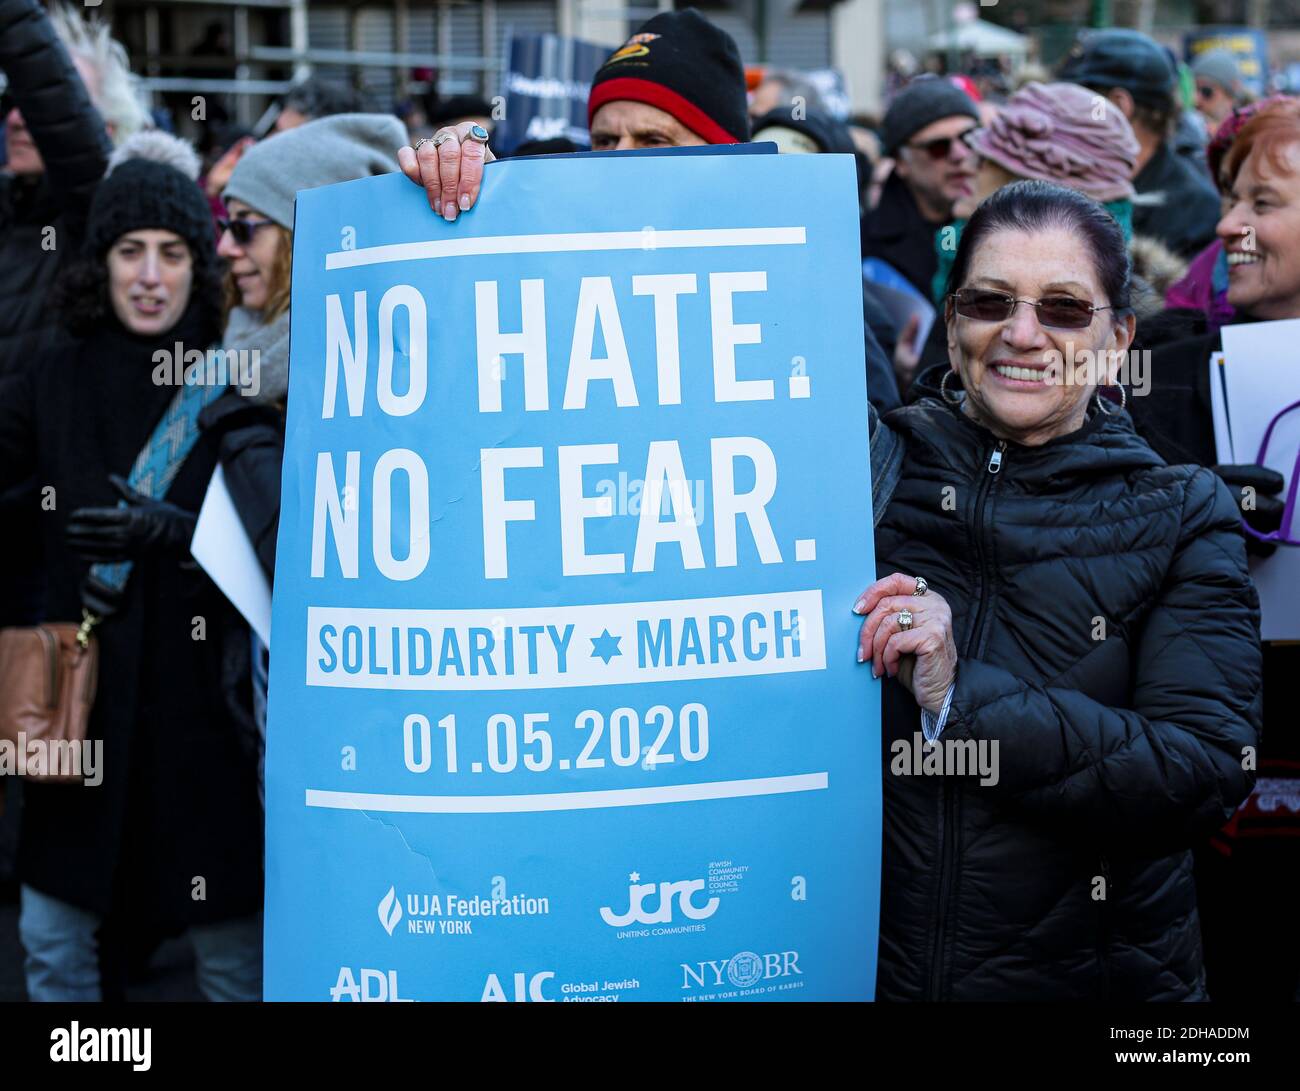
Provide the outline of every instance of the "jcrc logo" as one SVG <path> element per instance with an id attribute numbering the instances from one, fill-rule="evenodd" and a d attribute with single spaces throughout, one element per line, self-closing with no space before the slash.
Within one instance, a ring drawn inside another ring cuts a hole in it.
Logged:
<path id="1" fill-rule="evenodd" d="M 360 984 L 350 967 L 340 967 L 336 984 L 330 991 L 331 999 L 336 1002 L 347 1000 L 355 1002 L 412 1002 L 398 995 L 397 970 L 384 971 L 365 968 L 359 970 Z"/>
<path id="2" fill-rule="evenodd" d="M 540 972 L 530 976 L 524 973 L 513 974 L 514 993 L 513 1000 L 517 1002 L 555 1002 L 554 999 L 546 996 L 544 990 L 546 983 L 555 977 L 555 972 Z M 497 975 L 493 973 L 488 976 L 480 1002 L 507 1002 L 511 999 L 507 994 Z"/>
<path id="3" fill-rule="evenodd" d="M 683 990 L 698 987 L 721 987 L 726 983 L 741 989 L 753 987 L 757 982 L 803 974 L 798 965 L 798 951 L 790 951 L 766 953 L 761 955 L 750 951 L 742 951 L 726 960 L 700 962 L 693 965 L 680 963 L 683 973 Z"/>
<path id="4" fill-rule="evenodd" d="M 701 907 L 693 903 L 694 895 L 705 888 L 705 881 L 701 879 L 685 881 L 640 884 L 640 874 L 634 872 L 629 875 L 629 907 L 626 913 L 616 915 L 610 907 L 601 907 L 600 914 L 605 923 L 614 927 L 625 927 L 634 923 L 644 924 L 665 923 L 673 921 L 673 904 L 675 899 L 678 908 L 684 916 L 693 920 L 703 920 L 712 916 L 718 908 L 719 898 L 711 896 Z M 658 890 L 658 902 L 656 907 L 647 909 L 646 900 Z"/>

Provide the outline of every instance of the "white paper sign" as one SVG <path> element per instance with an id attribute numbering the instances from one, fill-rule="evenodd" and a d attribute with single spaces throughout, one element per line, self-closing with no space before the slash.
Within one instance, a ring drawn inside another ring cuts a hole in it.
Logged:
<path id="1" fill-rule="evenodd" d="M 195 559 L 245 619 L 264 644 L 270 647 L 271 609 L 271 590 L 224 481 L 223 469 L 219 465 L 214 473 L 200 511 L 190 550 Z"/>
<path id="2" fill-rule="evenodd" d="M 1223 327 L 1224 387 L 1234 461 L 1241 463 L 1255 462 L 1265 433 L 1277 412 L 1300 399 L 1300 320 L 1284 320 Z M 1265 640 L 1300 640 L 1300 547 L 1282 546 L 1269 558 L 1251 559 L 1251 572 L 1259 592 L 1263 614 L 1262 635 Z M 1300 446 L 1300 410 L 1294 410 L 1279 420 L 1272 433 L 1263 463 L 1281 474 L 1289 488 Z M 1293 520 L 1289 536 L 1297 538 L 1300 520 Z"/>

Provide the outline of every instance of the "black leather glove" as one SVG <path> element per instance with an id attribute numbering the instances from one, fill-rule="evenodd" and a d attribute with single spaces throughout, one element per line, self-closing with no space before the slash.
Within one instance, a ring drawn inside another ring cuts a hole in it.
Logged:
<path id="1" fill-rule="evenodd" d="M 109 475 L 109 481 L 126 501 L 126 506 L 81 508 L 71 513 L 66 532 L 67 545 L 75 553 L 92 562 L 118 562 L 160 552 L 188 550 L 197 520 L 195 515 L 167 502 L 148 498 L 136 492 L 119 475 Z"/>
<path id="2" fill-rule="evenodd" d="M 1285 506 L 1278 496 L 1284 488 L 1284 479 L 1281 474 L 1267 467 L 1251 464 L 1226 464 L 1213 467 L 1214 471 L 1227 483 L 1247 524 L 1256 531 L 1266 534 L 1280 529 Z M 1267 557 L 1276 551 L 1277 546 L 1245 535 L 1247 551 L 1256 556 Z"/>
<path id="3" fill-rule="evenodd" d="M 102 620 L 112 616 L 119 610 L 124 600 L 124 593 L 107 586 L 88 573 L 81 587 L 81 598 L 83 605 L 93 614 Z"/>

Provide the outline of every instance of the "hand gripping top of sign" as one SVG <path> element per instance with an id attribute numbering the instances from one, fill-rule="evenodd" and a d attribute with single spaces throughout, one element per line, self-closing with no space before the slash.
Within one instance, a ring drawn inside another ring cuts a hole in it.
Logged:
<path id="1" fill-rule="evenodd" d="M 487 143 L 489 135 L 484 127 L 472 122 L 464 122 L 453 127 L 445 127 L 437 131 L 433 137 L 419 140 L 414 147 L 402 147 L 398 153 L 399 163 L 405 175 L 425 189 L 431 209 L 449 222 L 454 222 L 459 212 L 469 210 L 478 198 L 484 165 L 496 159 Z"/>

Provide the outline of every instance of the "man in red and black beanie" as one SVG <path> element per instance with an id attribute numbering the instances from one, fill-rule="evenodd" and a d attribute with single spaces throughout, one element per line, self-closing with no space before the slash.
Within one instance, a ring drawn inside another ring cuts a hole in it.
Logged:
<path id="1" fill-rule="evenodd" d="M 742 143 L 750 138 L 745 79 L 738 50 L 732 38 L 693 9 L 660 13 L 649 20 L 605 61 L 593 80 L 587 109 L 593 150 L 620 150 L 643 147 Z"/>
<path id="2" fill-rule="evenodd" d="M 750 134 L 745 80 L 739 52 L 732 38 L 693 9 L 657 13 L 606 60 L 594 79 L 589 98 L 589 123 L 593 150 L 602 151 L 747 142 Z M 487 144 L 488 131 L 472 122 L 463 122 L 398 150 L 398 161 L 405 175 L 426 190 L 431 209 L 451 222 L 478 200 L 484 165 L 496 158 Z"/>

